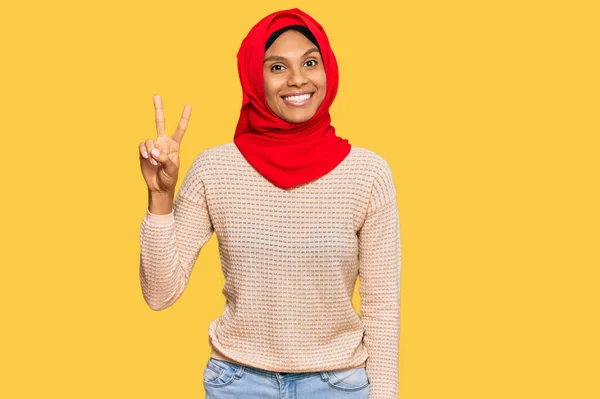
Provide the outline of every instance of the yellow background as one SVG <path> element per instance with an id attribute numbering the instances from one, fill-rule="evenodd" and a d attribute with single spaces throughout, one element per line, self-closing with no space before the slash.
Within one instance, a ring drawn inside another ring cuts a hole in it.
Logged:
<path id="1" fill-rule="evenodd" d="M 138 143 L 155 135 L 152 94 L 163 96 L 168 134 L 173 132 L 185 103 L 193 106 L 190 125 L 182 146 L 181 180 L 196 155 L 203 149 L 232 141 L 241 102 L 235 55 L 244 36 L 259 19 L 276 10 L 299 6 L 325 27 L 340 65 L 340 88 L 331 111 L 336 132 L 353 144 L 373 149 L 389 161 L 398 191 L 403 249 L 400 358 L 400 397 L 404 399 L 443 398 L 599 398 L 599 211 L 599 9 L 595 1 L 380 1 L 335 3 L 322 1 L 222 1 L 209 4 L 201 1 L 63 1 L 4 2 L 0 7 L 0 88 L 2 216 L 0 398 L 202 398 L 202 374 L 209 352 L 207 324 L 220 315 L 224 302 L 216 236 L 204 246 L 187 289 L 174 307 L 155 313 L 144 302 L 139 284 L 139 227 L 147 206 L 145 185 L 139 169 Z"/>

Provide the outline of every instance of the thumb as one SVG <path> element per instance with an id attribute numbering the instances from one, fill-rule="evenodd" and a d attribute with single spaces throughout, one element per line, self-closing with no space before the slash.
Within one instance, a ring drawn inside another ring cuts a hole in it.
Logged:
<path id="1" fill-rule="evenodd" d="M 160 164 L 162 165 L 165 171 L 168 175 L 175 176 L 178 171 L 178 167 L 169 156 L 166 152 L 160 152 L 159 148 L 154 148 L 151 152 L 152 158 L 156 160 Z M 176 158 L 179 156 L 175 153 L 174 157 Z"/>

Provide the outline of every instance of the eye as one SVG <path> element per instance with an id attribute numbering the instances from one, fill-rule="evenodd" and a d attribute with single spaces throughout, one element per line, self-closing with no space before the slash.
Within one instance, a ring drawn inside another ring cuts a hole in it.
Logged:
<path id="1" fill-rule="evenodd" d="M 276 65 L 271 66 L 270 70 L 273 71 L 282 71 L 284 69 L 283 65 L 278 64 L 274 64 Z"/>
<path id="2" fill-rule="evenodd" d="M 309 60 L 305 63 L 308 64 L 306 65 L 310 67 L 315 66 L 317 65 L 317 61 L 315 60 Z M 311 63 L 313 64 L 310 64 Z M 308 65 L 309 64 L 311 65 Z"/>

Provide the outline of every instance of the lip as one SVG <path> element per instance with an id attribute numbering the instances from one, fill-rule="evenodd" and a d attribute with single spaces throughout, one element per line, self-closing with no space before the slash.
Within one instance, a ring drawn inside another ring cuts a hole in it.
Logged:
<path id="1" fill-rule="evenodd" d="M 283 102 L 287 105 L 289 105 L 295 107 L 299 107 L 304 106 L 309 103 L 312 99 L 314 95 L 314 92 L 310 92 L 304 91 L 306 92 L 298 92 L 285 94 L 281 96 L 280 96 Z M 289 96 L 305 95 L 303 94 L 310 94 L 310 97 L 306 100 L 300 103 L 296 103 L 287 101 L 283 98 Z"/>

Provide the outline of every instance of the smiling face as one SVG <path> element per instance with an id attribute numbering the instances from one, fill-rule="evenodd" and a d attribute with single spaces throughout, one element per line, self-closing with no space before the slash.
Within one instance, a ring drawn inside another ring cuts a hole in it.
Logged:
<path id="1" fill-rule="evenodd" d="M 300 32 L 290 29 L 281 34 L 265 52 L 263 68 L 264 86 L 266 101 L 271 110 L 282 119 L 288 122 L 295 123 L 304 122 L 312 118 L 323 101 L 326 93 L 326 75 L 320 52 L 316 46 Z"/>

